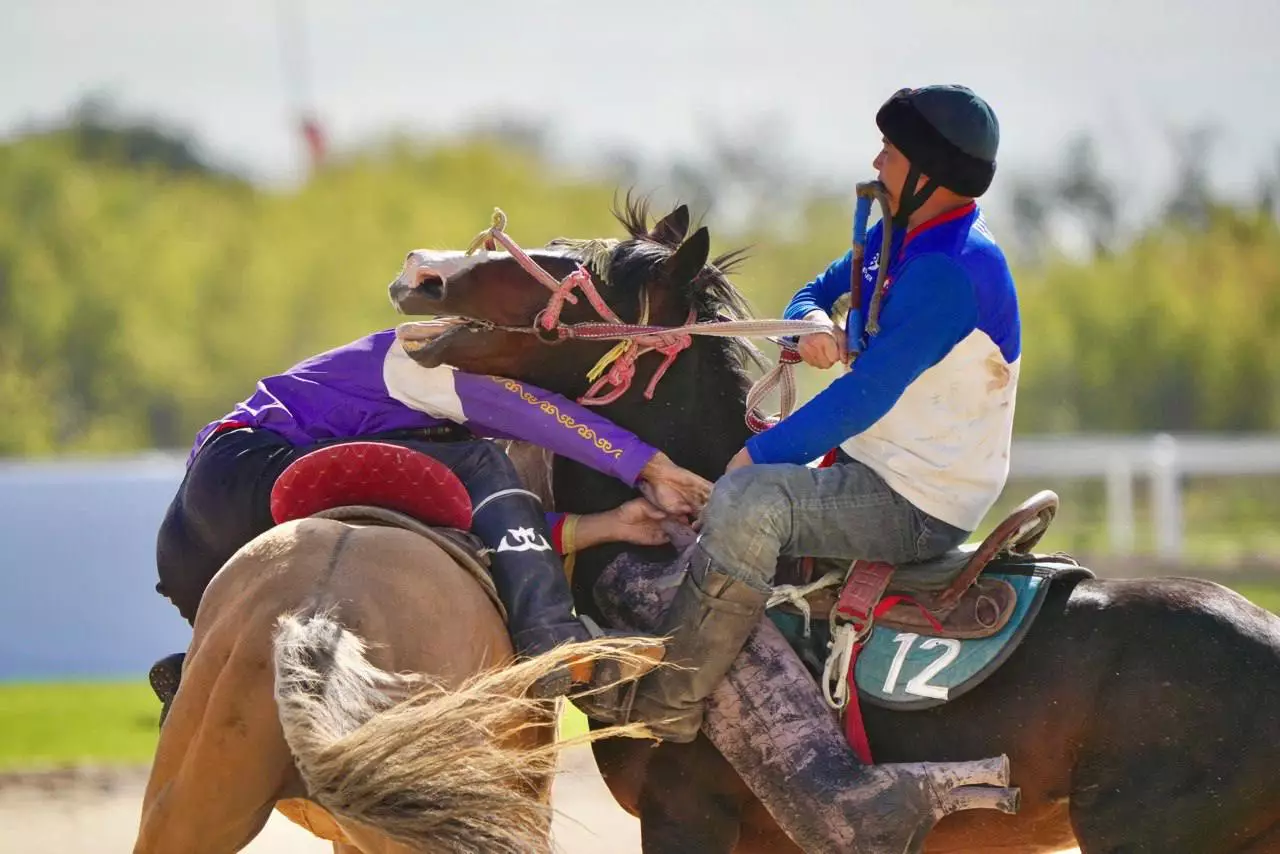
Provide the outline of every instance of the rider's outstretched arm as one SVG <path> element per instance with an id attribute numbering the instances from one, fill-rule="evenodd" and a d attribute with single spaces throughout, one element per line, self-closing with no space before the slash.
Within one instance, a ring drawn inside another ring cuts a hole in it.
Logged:
<path id="1" fill-rule="evenodd" d="M 465 373 L 447 365 L 427 369 L 415 362 L 396 341 L 389 352 L 384 367 L 384 379 L 390 396 L 415 409 L 468 426 L 478 435 L 527 441 L 635 486 L 641 472 L 658 451 L 630 432 L 564 397 L 529 384 L 500 377 Z"/>
<path id="2" fill-rule="evenodd" d="M 467 374 L 446 365 L 428 369 L 414 362 L 398 341 L 391 346 L 384 363 L 383 376 L 389 395 L 412 408 L 471 427 L 479 435 L 528 441 L 641 489 L 647 498 L 670 514 L 697 514 L 709 496 L 712 484 L 692 472 L 677 466 L 663 453 L 602 416 L 563 397 L 529 384 L 495 376 Z"/>

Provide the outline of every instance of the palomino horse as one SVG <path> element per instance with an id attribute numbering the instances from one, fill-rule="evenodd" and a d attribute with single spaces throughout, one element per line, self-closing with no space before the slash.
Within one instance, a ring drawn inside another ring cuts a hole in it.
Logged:
<path id="1" fill-rule="evenodd" d="M 524 697 L 533 681 L 575 659 L 605 655 L 626 660 L 628 641 L 614 640 L 561 646 L 549 654 L 511 665 L 512 646 L 483 569 L 454 538 L 378 507 L 336 507 L 312 517 L 286 521 L 248 543 L 227 562 L 207 589 L 196 619 L 180 688 L 165 720 L 145 796 L 135 853 L 227 854 L 251 842 L 276 807 L 347 854 L 407 852 L 521 852 L 549 850 L 549 781 L 555 766 L 554 705 Z M 440 465 L 414 453 L 421 466 Z"/>
<path id="2" fill-rule="evenodd" d="M 1077 576 L 1053 582 L 1038 617 L 1014 652 L 981 686 L 951 701 L 915 712 L 863 707 L 870 744 L 877 762 L 957 761 L 1007 754 L 1023 800 L 1015 816 L 984 810 L 945 817 L 925 840 L 928 852 L 1054 851 L 1077 843 L 1086 854 L 1121 851 L 1238 854 L 1280 851 L 1280 619 L 1219 585 L 1191 579 L 1082 580 Z M 464 370 L 510 375 L 572 397 L 587 391 L 584 375 L 608 346 L 576 339 L 545 347 L 552 333 L 526 334 L 545 313 L 547 290 L 501 252 L 441 272 L 409 262 L 390 292 L 401 312 L 469 319 L 415 353 L 425 365 L 445 361 Z M 708 740 L 704 736 L 689 745 L 598 742 L 594 747 L 601 771 L 618 801 L 641 819 L 646 852 L 775 852 L 796 849 Z M 645 300 L 652 325 L 684 325 L 691 311 L 702 321 L 745 312 L 721 262 L 702 267 L 708 253 L 705 228 L 687 238 L 688 211 L 679 207 L 651 231 L 642 206 L 631 206 L 619 216 L 630 237 L 621 241 L 558 242 L 532 257 L 558 281 L 585 262 L 611 310 L 633 323 Z M 633 389 L 606 407 L 610 418 L 668 453 L 678 463 L 714 480 L 746 440 L 746 350 L 739 341 L 696 337 L 645 399 L 640 392 L 651 376 L 642 362 Z M 614 545 L 587 550 L 577 557 L 574 586 L 579 608 L 601 618 L 596 584 L 611 564 L 622 561 L 630 569 L 674 560 L 675 550 Z M 628 498 L 627 489 L 568 461 L 555 460 L 554 490 L 560 510 L 592 513 Z M 674 281 L 663 272 L 676 256 L 694 256 L 699 273 Z M 565 322 L 596 320 L 589 307 L 564 308 Z"/>

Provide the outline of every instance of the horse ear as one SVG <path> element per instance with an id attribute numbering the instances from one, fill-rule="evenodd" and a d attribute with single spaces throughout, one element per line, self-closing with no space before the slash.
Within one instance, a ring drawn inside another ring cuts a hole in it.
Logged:
<path id="1" fill-rule="evenodd" d="M 671 283 L 682 286 L 690 283 L 700 273 L 707 262 L 710 249 L 710 241 L 708 228 L 704 225 L 678 247 L 669 259 L 664 264 L 664 272 Z"/>
<path id="2" fill-rule="evenodd" d="M 654 225 L 649 234 L 650 239 L 661 244 L 673 247 L 677 246 L 685 239 L 690 223 L 690 214 L 687 204 L 681 204 Z"/>

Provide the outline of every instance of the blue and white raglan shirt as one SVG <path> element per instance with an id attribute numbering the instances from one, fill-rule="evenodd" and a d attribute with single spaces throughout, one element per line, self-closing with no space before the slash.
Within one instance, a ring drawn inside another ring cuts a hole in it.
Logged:
<path id="1" fill-rule="evenodd" d="M 881 222 L 870 231 L 863 268 L 862 307 L 865 318 L 881 262 L 889 264 L 886 293 L 882 300 L 879 331 L 848 371 L 780 424 L 752 438 L 746 445 L 755 463 L 808 463 L 836 446 L 883 477 L 890 487 L 925 513 L 966 531 L 974 531 L 1001 492 L 1007 479 L 1021 347 L 1019 313 L 1014 283 L 1006 260 L 973 202 L 893 238 L 889 260 L 880 258 Z M 835 301 L 849 290 L 852 256 L 848 253 L 793 296 L 784 317 L 802 318 L 819 309 L 829 314 Z"/>

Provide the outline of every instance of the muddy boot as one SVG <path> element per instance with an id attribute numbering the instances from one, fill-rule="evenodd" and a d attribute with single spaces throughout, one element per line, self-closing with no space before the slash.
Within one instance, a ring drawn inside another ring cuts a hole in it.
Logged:
<path id="1" fill-rule="evenodd" d="M 1009 762 L 1004 756 L 974 762 L 862 765 L 853 753 L 833 711 L 827 706 L 814 680 L 777 627 L 767 618 L 753 631 L 738 660 L 710 698 L 704 731 L 796 844 L 808 852 L 867 852 L 871 854 L 913 854 L 922 850 L 926 835 L 943 816 L 962 809 L 993 808 L 1010 814 L 1017 811 L 1019 792 L 1009 788 Z"/>
<path id="2" fill-rule="evenodd" d="M 162 704 L 159 722 L 159 727 L 163 725 L 178 689 L 180 682 L 185 653 L 175 653 L 164 657 L 155 663 L 149 671 L 148 676 L 151 687 Z"/>
<path id="3" fill-rule="evenodd" d="M 689 567 L 659 628 L 659 633 L 670 637 L 666 660 L 674 666 L 654 672 L 640 682 L 632 710 L 632 719 L 646 724 L 653 735 L 659 738 L 679 742 L 694 741 L 702 724 L 706 698 L 724 677 L 750 633 L 760 621 L 768 595 L 721 570 L 699 545 L 692 548 Z"/>
<path id="4" fill-rule="evenodd" d="M 708 697 L 702 730 L 731 764 L 791 839 L 807 853 L 850 852 L 857 854 L 914 854 L 921 851 L 928 831 L 944 816 L 963 809 L 990 808 L 1011 814 L 1017 811 L 1019 794 L 1008 786 L 1009 764 L 1004 756 L 973 762 L 862 766 L 850 748 L 832 710 L 827 706 L 815 681 L 770 619 L 758 619 L 735 662 Z M 603 574 L 594 592 L 603 612 L 618 624 L 642 627 L 656 624 L 673 587 L 671 568 L 643 565 L 613 566 Z M 679 607 L 679 591 L 670 609 Z"/>
<path id="5" fill-rule="evenodd" d="M 527 495 L 513 492 L 485 505 L 476 517 L 472 528 L 490 551 L 490 571 L 500 598 L 508 613 L 508 626 L 518 657 L 534 657 L 563 643 L 585 641 L 601 637 L 646 638 L 641 633 L 606 630 L 574 614 L 571 592 L 560 559 L 546 538 L 545 519 L 535 500 Z M 617 723 L 626 719 L 635 682 L 663 659 L 663 645 L 659 639 L 648 638 L 653 643 L 640 645 L 625 660 L 606 657 L 579 660 L 542 678 L 530 688 L 531 696 L 548 699 L 573 693 L 573 702 L 588 716 L 605 723 Z"/>

